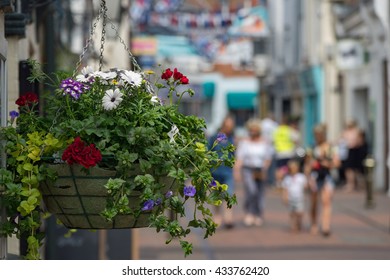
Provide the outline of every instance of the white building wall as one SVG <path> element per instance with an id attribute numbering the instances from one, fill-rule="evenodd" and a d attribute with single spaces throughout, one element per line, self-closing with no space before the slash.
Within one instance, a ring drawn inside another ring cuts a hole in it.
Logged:
<path id="1" fill-rule="evenodd" d="M 384 37 L 384 44 L 388 48 L 384 49 L 385 53 L 384 54 L 387 59 L 387 75 L 388 73 L 387 80 L 388 82 L 387 87 L 388 103 L 387 105 L 390 109 L 390 2 L 387 0 L 375 0 L 374 5 L 374 9 L 380 20 L 382 24 Z M 390 169 L 390 153 L 385 161 L 384 168 Z M 389 115 L 389 119 L 387 120 L 389 128 L 389 135 L 383 137 L 390 139 L 390 113 Z M 390 197 L 390 186 L 387 186 L 388 190 L 388 194 Z M 390 150 L 390 147 L 387 149 Z M 390 140 L 389 143 L 390 146 Z"/>
<path id="2" fill-rule="evenodd" d="M 374 176 L 374 183 L 376 188 L 380 189 L 384 189 L 385 179 L 385 168 L 387 160 L 385 157 L 385 139 L 383 132 L 385 128 L 384 111 L 384 98 L 383 94 L 385 89 L 383 83 L 383 62 L 387 56 L 387 50 L 389 47 L 389 42 L 386 37 L 385 27 L 386 23 L 382 22 L 382 18 L 386 19 L 387 18 L 381 10 L 378 14 L 378 10 L 384 9 L 388 4 L 378 0 L 374 2 L 374 10 L 376 16 L 373 16 L 367 9 L 361 9 L 362 16 L 372 33 L 370 35 L 371 43 L 369 46 L 371 70 L 370 73 L 370 81 L 369 85 L 370 91 L 370 101 L 375 107 L 370 118 L 375 118 L 374 121 L 375 125 L 373 133 L 374 133 L 374 140 L 373 144 L 374 148 L 373 153 L 376 160 L 376 164 Z M 378 15 L 379 19 L 376 18 Z"/>
<path id="3" fill-rule="evenodd" d="M 284 13 L 284 0 L 272 0 L 274 1 L 269 1 L 268 6 L 269 11 L 270 27 L 272 31 L 271 46 L 271 53 L 273 57 L 272 65 L 270 71 L 271 69 L 272 74 L 276 75 L 281 74 L 284 70 L 284 50 L 285 52 L 284 43 L 284 26 L 285 22 Z"/>
<path id="4" fill-rule="evenodd" d="M 299 20 L 299 16 L 300 12 L 299 10 L 300 6 L 299 4 L 300 0 L 285 0 L 284 7 L 284 53 L 285 70 L 296 70 L 299 62 L 299 51 L 297 47 L 297 43 L 300 39 Z"/>
<path id="5" fill-rule="evenodd" d="M 341 111 L 344 110 L 340 93 L 336 92 L 337 84 L 337 80 L 338 72 L 334 55 L 332 51 L 337 43 L 333 26 L 334 21 L 331 3 L 327 1 L 322 1 L 320 10 L 321 16 L 320 28 L 322 36 L 321 37 L 321 41 L 318 52 L 324 68 L 324 93 L 322 97 L 322 115 L 321 119 L 327 124 L 328 130 L 328 139 L 333 142 L 337 141 L 340 136 L 343 122 L 341 114 Z"/>
<path id="6" fill-rule="evenodd" d="M 304 23 L 303 38 L 305 57 L 306 62 L 310 65 L 317 65 L 321 62 L 322 54 L 320 46 L 321 45 L 322 37 L 321 23 L 322 19 L 321 0 L 303 0 L 304 6 Z"/>

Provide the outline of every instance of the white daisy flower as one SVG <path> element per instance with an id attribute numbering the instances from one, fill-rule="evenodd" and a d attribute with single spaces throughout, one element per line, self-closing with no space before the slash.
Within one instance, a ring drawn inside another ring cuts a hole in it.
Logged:
<path id="1" fill-rule="evenodd" d="M 115 79 L 117 77 L 117 73 L 115 72 L 110 71 L 108 72 L 97 71 L 94 75 L 97 77 L 101 78 L 100 79 L 108 81 L 109 80 Z"/>
<path id="2" fill-rule="evenodd" d="M 120 77 L 124 80 L 129 84 L 132 85 L 136 85 L 134 86 L 139 87 L 140 86 L 142 82 L 142 78 L 141 74 L 132 71 L 124 70 L 123 71 L 120 75 Z"/>
<path id="3" fill-rule="evenodd" d="M 150 102 L 154 104 L 161 104 L 161 101 L 158 96 L 152 96 Z"/>
<path id="4" fill-rule="evenodd" d="M 104 109 L 107 110 L 111 110 L 117 108 L 122 101 L 123 100 L 122 96 L 124 95 L 119 91 L 121 90 L 117 89 L 116 88 L 114 92 L 111 88 L 110 90 L 107 90 L 102 100 L 102 104 Z"/>
<path id="5" fill-rule="evenodd" d="M 92 67 L 90 66 L 86 66 L 81 70 L 81 74 L 80 74 L 76 76 L 76 80 L 79 82 L 86 83 L 91 81 L 91 77 L 95 76 L 94 75 L 94 72 Z"/>
<path id="6" fill-rule="evenodd" d="M 84 75 L 90 75 L 94 72 L 92 67 L 91 66 L 87 66 L 85 67 L 81 70 L 81 74 Z"/>
<path id="7" fill-rule="evenodd" d="M 89 81 L 90 77 L 91 76 L 85 75 L 79 74 L 81 75 L 77 75 L 76 78 L 76 80 L 79 82 L 85 83 Z"/>

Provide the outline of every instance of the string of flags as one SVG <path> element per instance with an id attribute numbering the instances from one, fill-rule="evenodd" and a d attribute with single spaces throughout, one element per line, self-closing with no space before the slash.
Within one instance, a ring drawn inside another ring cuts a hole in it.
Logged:
<path id="1" fill-rule="evenodd" d="M 231 26 L 237 15 L 232 13 L 224 14 L 217 12 L 209 12 L 197 13 L 183 12 L 177 13 L 173 12 L 181 5 L 182 0 L 157 0 L 153 6 L 151 0 L 135 0 L 130 9 L 130 13 L 132 21 L 140 26 L 149 25 L 156 25 L 165 27 L 178 28 L 182 29 L 183 28 L 189 29 L 194 28 L 225 28 Z"/>
<path id="2" fill-rule="evenodd" d="M 209 13 L 193 14 L 189 13 L 173 14 L 163 14 L 152 12 L 149 19 L 149 24 L 175 28 L 222 28 L 231 26 L 234 19 L 232 15 L 223 15 L 219 13 Z"/>

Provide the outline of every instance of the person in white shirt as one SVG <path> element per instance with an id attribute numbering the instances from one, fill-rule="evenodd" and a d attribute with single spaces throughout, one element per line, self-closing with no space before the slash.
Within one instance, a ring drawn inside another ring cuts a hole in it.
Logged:
<path id="1" fill-rule="evenodd" d="M 261 125 L 262 135 L 268 142 L 270 146 L 271 156 L 272 154 L 270 165 L 268 169 L 267 178 L 267 185 L 271 187 L 275 186 L 275 179 L 276 163 L 276 159 L 274 147 L 274 133 L 278 126 L 278 124 L 274 119 L 273 113 L 269 113 L 267 117 L 263 119 L 262 118 Z"/>
<path id="2" fill-rule="evenodd" d="M 263 221 L 265 186 L 264 181 L 266 178 L 266 173 L 269 166 L 272 154 L 270 152 L 269 144 L 261 135 L 261 127 L 258 120 L 249 120 L 246 125 L 250 138 L 239 141 L 235 157 L 236 163 L 233 170 L 235 181 L 243 183 L 245 191 L 245 203 L 244 205 L 246 213 L 244 221 L 245 225 L 250 226 L 254 225 L 261 226 Z"/>
<path id="3" fill-rule="evenodd" d="M 307 177 L 302 173 L 300 173 L 300 165 L 299 161 L 295 160 L 290 160 L 288 163 L 289 172 L 284 178 L 282 182 L 283 192 L 283 198 L 285 203 L 289 205 L 290 213 L 290 224 L 292 232 L 297 232 L 301 231 L 302 227 L 302 223 L 304 208 L 304 192 L 308 185 Z"/>

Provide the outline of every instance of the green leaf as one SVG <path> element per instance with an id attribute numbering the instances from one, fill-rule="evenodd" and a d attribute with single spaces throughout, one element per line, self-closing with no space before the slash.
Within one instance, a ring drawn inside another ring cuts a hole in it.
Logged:
<path id="1" fill-rule="evenodd" d="M 190 243 L 186 241 L 180 241 L 180 244 L 185 254 L 185 258 L 186 257 L 191 254 L 192 254 L 193 245 Z"/>
<path id="2" fill-rule="evenodd" d="M 29 196 L 27 200 L 28 204 L 33 205 L 35 205 L 38 201 L 36 197 L 34 196 Z"/>
<path id="3" fill-rule="evenodd" d="M 151 167 L 152 166 L 150 162 L 146 160 L 142 159 L 140 159 L 140 169 L 144 172 L 148 171 Z"/>
<path id="4" fill-rule="evenodd" d="M 200 226 L 198 225 L 200 225 L 198 220 L 194 219 L 195 220 L 191 220 L 188 224 L 188 227 L 192 227 L 196 228 Z"/>
<path id="5" fill-rule="evenodd" d="M 25 155 L 21 155 L 15 158 L 17 159 L 15 160 L 20 161 L 25 161 L 26 160 L 26 156 Z"/>
<path id="6" fill-rule="evenodd" d="M 22 216 L 26 216 L 32 212 L 35 208 L 35 206 L 30 204 L 26 201 L 22 201 L 17 209 L 21 214 Z"/>
<path id="7" fill-rule="evenodd" d="M 32 171 L 33 169 L 33 165 L 30 163 L 26 163 L 23 165 L 23 169 L 27 171 Z"/>

